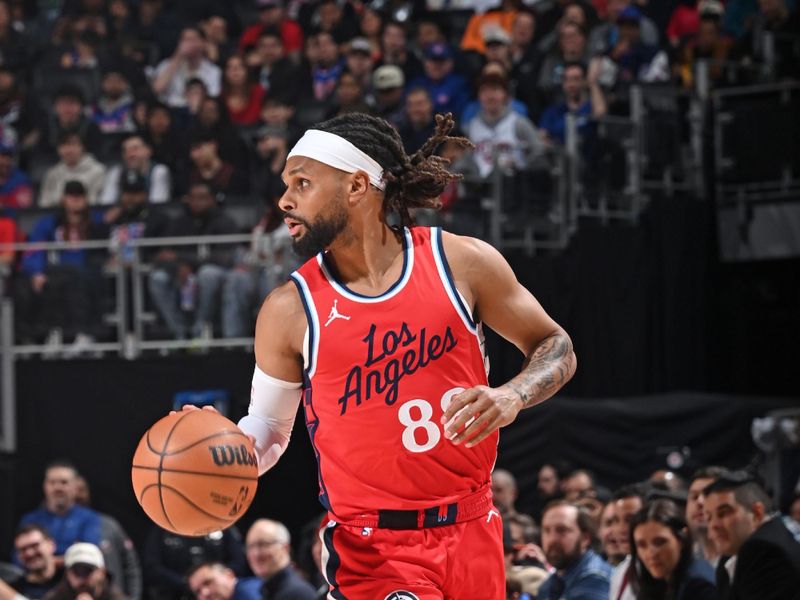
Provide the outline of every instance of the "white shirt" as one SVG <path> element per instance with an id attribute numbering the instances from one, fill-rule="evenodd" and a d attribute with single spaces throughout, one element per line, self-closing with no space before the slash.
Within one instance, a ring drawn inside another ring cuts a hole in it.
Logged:
<path id="1" fill-rule="evenodd" d="M 186 82 L 192 78 L 199 78 L 204 82 L 210 96 L 216 97 L 220 94 L 221 84 L 221 70 L 217 65 L 206 59 L 202 59 L 199 66 L 196 70 L 190 70 L 185 60 L 179 65 L 164 92 L 160 95 L 160 99 L 170 107 L 181 108 L 186 106 L 185 89 Z M 172 58 L 168 58 L 161 61 L 156 69 L 154 79 L 158 77 L 168 66 Z"/>
<path id="2" fill-rule="evenodd" d="M 629 582 L 628 581 L 621 595 L 620 594 L 625 576 L 625 574 L 629 567 L 631 561 L 631 557 L 629 554 L 621 563 L 614 568 L 611 577 L 609 592 L 609 600 L 637 600 L 635 595 Z"/>

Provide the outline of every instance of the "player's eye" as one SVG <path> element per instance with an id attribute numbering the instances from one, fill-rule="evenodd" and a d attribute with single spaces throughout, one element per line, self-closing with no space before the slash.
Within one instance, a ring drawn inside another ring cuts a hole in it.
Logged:
<path id="1" fill-rule="evenodd" d="M 310 184 L 310 182 L 306 179 L 301 179 L 303 178 L 299 179 L 298 178 L 297 186 L 301 189 L 306 189 Z"/>

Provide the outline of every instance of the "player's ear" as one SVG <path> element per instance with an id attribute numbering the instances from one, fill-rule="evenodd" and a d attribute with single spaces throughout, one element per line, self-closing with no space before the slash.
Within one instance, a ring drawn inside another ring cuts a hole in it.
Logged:
<path id="1" fill-rule="evenodd" d="M 357 202 L 365 196 L 369 188 L 370 184 L 368 175 L 362 171 L 358 171 L 350 175 L 350 180 L 348 192 L 351 199 Z"/>

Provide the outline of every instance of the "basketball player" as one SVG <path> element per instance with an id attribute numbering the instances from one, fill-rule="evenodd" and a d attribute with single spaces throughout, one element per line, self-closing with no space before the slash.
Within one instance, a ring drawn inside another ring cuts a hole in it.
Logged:
<path id="1" fill-rule="evenodd" d="M 265 300 L 256 325 L 256 362 L 249 413 L 238 425 L 255 440 L 261 473 L 272 467 L 286 447 L 300 400 L 317 459 L 321 501 L 330 517 L 322 532 L 324 573 L 330 587 L 328 599 L 410 600 L 459 599 L 501 600 L 505 595 L 502 522 L 491 500 L 491 471 L 495 461 L 499 428 L 512 422 L 519 411 L 545 401 L 570 379 L 577 365 L 569 337 L 518 282 L 504 258 L 487 243 L 428 228 L 407 226 L 413 208 L 436 206 L 436 199 L 449 182 L 456 178 L 432 152 L 444 141 L 469 142 L 447 136 L 454 123 L 450 115 L 437 117 L 436 133 L 416 154 L 407 157 L 397 132 L 383 119 L 353 113 L 331 119 L 306 132 L 288 156 L 283 176 L 288 188 L 279 202 L 296 251 L 311 258 Z M 482 322 L 516 345 L 526 356 L 521 374 L 498 388 L 488 388 Z M 387 214 L 399 213 L 403 228 L 388 225 Z"/>

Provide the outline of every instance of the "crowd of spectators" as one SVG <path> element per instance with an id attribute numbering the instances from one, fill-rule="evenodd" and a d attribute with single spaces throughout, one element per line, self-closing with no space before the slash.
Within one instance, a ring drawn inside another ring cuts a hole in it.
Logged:
<path id="1" fill-rule="evenodd" d="M 551 462 L 540 466 L 535 494 L 520 498 L 514 474 L 497 468 L 491 476 L 495 505 L 502 519 L 508 600 L 787 600 L 795 597 L 800 585 L 800 495 L 795 495 L 782 515 L 757 477 L 748 472 L 705 466 L 685 479 L 670 471 L 655 471 L 647 481 L 624 485 L 611 493 L 589 471 Z M 0 600 L 263 600 L 311 600 L 327 598 L 328 589 L 322 574 L 324 553 L 320 533 L 328 519 L 323 514 L 313 518 L 300 532 L 294 544 L 286 525 L 264 517 L 253 521 L 243 538 L 236 526 L 201 537 L 184 537 L 152 526 L 141 551 L 142 561 L 126 533 L 114 518 L 89 508 L 88 485 L 71 463 L 61 460 L 52 462 L 45 470 L 43 505 L 21 517 L 10 553 L 15 564 L 0 564 Z"/>
<path id="2" fill-rule="evenodd" d="M 474 150 L 449 144 L 441 149 L 456 169 L 481 180 L 497 170 L 531 174 L 547 169 L 550 152 L 564 144 L 566 115 L 574 114 L 583 138 L 593 136 L 593 118 L 628 113 L 628 90 L 632 84 L 658 82 L 691 89 L 698 59 L 713 59 L 709 74 L 716 85 L 798 78 L 800 19 L 795 0 L 503 0 L 497 6 L 466 2 L 444 9 L 436 2 L 333 0 L 243 0 L 222 3 L 181 0 L 55 0 L 46 3 L 0 0 L 0 242 L 112 240 L 119 251 L 128 239 L 256 231 L 272 239 L 238 251 L 221 252 L 204 261 L 170 247 L 149 254 L 155 263 L 146 287 L 168 335 L 178 339 L 210 336 L 236 337 L 249 333 L 259 299 L 293 267 L 274 203 L 284 189 L 280 174 L 288 149 L 313 122 L 354 110 L 383 116 L 398 129 L 408 153 L 416 151 L 432 132 L 435 113 L 451 111 Z M 24 343 L 71 342 L 74 355 L 100 334 L 93 305 L 102 304 L 101 270 L 110 261 L 131 260 L 122 253 L 113 258 L 70 249 L 58 254 L 0 252 L 0 268 L 13 279 L 8 288 L 26 309 L 18 311 L 18 340 Z M 450 222 L 467 233 L 480 234 L 481 208 L 453 186 L 442 197 L 444 212 L 466 216 Z M 507 196 L 526 199 L 543 186 L 537 177 L 518 177 Z M 227 212 L 236 199 L 257 208 L 258 222 L 238 223 Z M 39 221 L 21 218 L 33 207 L 44 213 Z"/>

